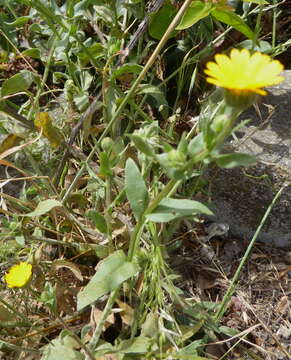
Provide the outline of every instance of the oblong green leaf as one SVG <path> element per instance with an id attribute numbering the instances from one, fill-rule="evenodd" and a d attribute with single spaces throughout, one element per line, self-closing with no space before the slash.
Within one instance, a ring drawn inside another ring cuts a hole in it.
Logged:
<path id="1" fill-rule="evenodd" d="M 190 27 L 196 23 L 200 20 L 208 16 L 213 8 L 213 4 L 210 2 L 193 1 L 190 6 L 186 11 L 182 18 L 180 23 L 179 24 L 176 28 L 176 30 L 182 30 Z"/>
<path id="2" fill-rule="evenodd" d="M 138 167 L 133 160 L 129 158 L 126 163 L 125 172 L 125 188 L 128 200 L 135 216 L 137 220 L 141 217 L 148 205 L 149 199 L 148 191 L 143 178 L 140 172 Z"/>
<path id="3" fill-rule="evenodd" d="M 31 48 L 24 50 L 22 53 L 23 56 L 28 56 L 32 58 L 39 59 L 41 58 L 41 52 L 39 48 Z"/>
<path id="4" fill-rule="evenodd" d="M 133 142 L 136 148 L 143 153 L 150 157 L 154 157 L 155 155 L 153 148 L 148 144 L 144 138 L 139 135 L 133 134 L 127 136 L 129 136 L 129 137 Z"/>
<path id="5" fill-rule="evenodd" d="M 34 211 L 31 212 L 23 215 L 22 216 L 32 217 L 36 216 L 40 216 L 45 214 L 51 210 L 56 207 L 62 207 L 62 203 L 60 201 L 53 199 L 47 199 L 49 200 L 40 201 Z"/>
<path id="6" fill-rule="evenodd" d="M 221 22 L 231 26 L 243 34 L 250 39 L 254 39 L 254 34 L 250 27 L 245 23 L 243 19 L 232 11 L 230 10 L 224 9 L 220 9 L 216 8 L 211 11 L 211 16 L 212 16 Z"/>
<path id="7" fill-rule="evenodd" d="M 159 204 L 152 213 L 146 216 L 148 220 L 155 222 L 166 222 L 183 217 L 191 216 L 193 215 L 200 214 L 213 215 L 212 211 L 208 209 L 205 205 L 195 200 L 182 199 L 164 198 Z"/>
<path id="8" fill-rule="evenodd" d="M 205 149 L 205 145 L 204 140 L 203 133 L 200 133 L 191 140 L 188 146 L 188 151 L 190 155 L 194 156 L 196 155 Z"/>
<path id="9" fill-rule="evenodd" d="M 245 2 L 250 2 L 256 4 L 262 5 L 266 5 L 270 3 L 269 2 L 265 0 L 241 0 Z"/>
<path id="10" fill-rule="evenodd" d="M 127 261 L 127 258 L 123 252 L 124 251 L 119 250 L 114 253 L 99 263 L 97 272 L 95 274 L 91 279 L 84 289 L 79 292 L 77 296 L 77 309 L 78 311 L 82 309 L 95 301 L 105 294 L 114 290 L 121 284 L 128 279 L 133 276 L 138 272 L 138 266 L 131 262 Z"/>
<path id="11" fill-rule="evenodd" d="M 44 346 L 42 355 L 41 360 L 54 360 L 58 359 L 75 360 L 84 360 L 84 356 L 80 352 L 78 349 L 79 348 L 79 344 L 72 336 L 67 334 L 62 337 L 62 333 L 59 337 L 53 340 L 49 344 Z"/>
<path id="12" fill-rule="evenodd" d="M 105 219 L 104 216 L 99 213 L 95 210 L 93 209 L 91 209 L 87 211 L 86 216 L 92 221 L 93 221 L 96 227 L 99 231 L 103 233 L 107 233 L 107 224 Z"/>
<path id="13" fill-rule="evenodd" d="M 7 24 L 9 26 L 13 27 L 17 27 L 25 25 L 31 18 L 30 16 L 24 16 L 20 17 L 16 17 L 18 18 L 14 21 L 10 23 L 6 22 L 4 23 Z"/>
<path id="14" fill-rule="evenodd" d="M 24 91 L 28 90 L 32 83 L 34 79 L 34 75 L 31 71 L 24 70 L 14 75 L 8 79 L 3 82 L 2 88 L 1 92 L 2 96 L 5 96 Z"/>
<path id="15" fill-rule="evenodd" d="M 233 153 L 231 154 L 224 154 L 219 156 L 215 158 L 215 163 L 216 161 L 217 165 L 223 168 L 229 169 L 240 166 L 247 166 L 252 165 L 258 161 L 255 157 L 248 154 L 242 153 Z"/>

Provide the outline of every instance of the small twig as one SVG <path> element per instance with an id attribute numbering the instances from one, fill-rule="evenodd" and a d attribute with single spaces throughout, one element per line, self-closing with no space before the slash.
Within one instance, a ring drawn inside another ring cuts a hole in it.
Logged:
<path id="1" fill-rule="evenodd" d="M 1 106 L 0 111 L 2 111 L 6 113 L 8 115 L 19 121 L 22 126 L 28 129 L 35 130 L 35 128 L 34 123 L 26 118 L 20 114 L 13 108 L 7 104 L 6 103 L 2 105 Z"/>
<path id="2" fill-rule="evenodd" d="M 154 0 L 149 6 L 147 13 L 144 19 L 142 20 L 134 34 L 124 50 L 122 50 L 118 60 L 117 67 L 123 64 L 125 60 L 129 55 L 131 51 L 135 46 L 138 41 L 142 35 L 146 32 L 148 25 L 150 17 L 148 16 L 152 13 L 156 12 L 160 9 L 163 4 L 165 0 Z"/>
<path id="3" fill-rule="evenodd" d="M 71 151 L 71 147 L 73 144 L 79 132 L 82 128 L 84 123 L 89 117 L 93 115 L 96 109 L 96 106 L 101 96 L 102 92 L 100 91 L 97 95 L 94 100 L 90 105 L 85 112 L 81 117 L 79 121 L 76 125 L 72 130 L 67 146 L 65 153 L 59 165 L 55 176 L 53 182 L 54 186 L 57 187 L 59 183 L 60 179 L 66 163 L 68 161 Z"/>

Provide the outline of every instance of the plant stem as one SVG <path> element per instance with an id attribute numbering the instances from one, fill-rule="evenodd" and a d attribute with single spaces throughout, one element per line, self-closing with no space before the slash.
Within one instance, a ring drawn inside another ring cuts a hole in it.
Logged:
<path id="1" fill-rule="evenodd" d="M 140 235 L 142 229 L 145 224 L 146 220 L 146 215 L 150 214 L 157 206 L 161 201 L 163 199 L 169 195 L 171 193 L 181 184 L 181 180 L 171 179 L 168 183 L 163 189 L 152 201 L 149 205 L 144 214 L 139 220 L 137 223 L 131 236 L 128 255 L 129 261 L 132 261 L 135 253 L 138 246 Z"/>
<path id="2" fill-rule="evenodd" d="M 112 291 L 109 297 L 106 305 L 104 309 L 97 325 L 94 332 L 91 340 L 89 344 L 90 349 L 94 350 L 99 340 L 104 324 L 110 313 L 116 299 L 119 293 L 120 287 L 122 286 L 118 286 L 114 291 Z"/>
<path id="3" fill-rule="evenodd" d="M 238 280 L 241 271 L 246 262 L 254 244 L 263 226 L 273 207 L 275 203 L 280 196 L 282 192 L 285 188 L 287 186 L 283 186 L 277 193 L 269 206 L 262 219 L 245 253 L 243 258 L 240 263 L 237 269 L 231 282 L 225 295 L 224 296 L 219 309 L 215 316 L 215 320 L 219 321 L 225 313 L 227 305 L 231 297 L 235 290 L 236 284 Z"/>

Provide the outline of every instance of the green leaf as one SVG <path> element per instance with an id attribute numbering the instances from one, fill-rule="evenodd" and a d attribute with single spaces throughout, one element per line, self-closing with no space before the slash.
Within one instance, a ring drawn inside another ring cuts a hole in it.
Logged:
<path id="1" fill-rule="evenodd" d="M 107 224 L 105 219 L 104 216 L 97 212 L 96 210 L 91 209 L 87 211 L 86 215 L 90 220 L 94 222 L 94 224 L 99 231 L 103 233 L 107 233 Z"/>
<path id="2" fill-rule="evenodd" d="M 31 72 L 26 70 L 22 70 L 24 71 L 19 72 L 3 82 L 1 94 L 3 95 L 1 96 L 5 96 L 9 95 L 28 90 L 34 80 L 34 74 Z"/>
<path id="3" fill-rule="evenodd" d="M 109 158 L 109 157 L 106 152 L 101 152 L 99 156 L 100 162 L 100 175 L 107 177 L 109 177 L 113 175 L 112 169 L 111 162 Z"/>
<path id="4" fill-rule="evenodd" d="M 241 0 L 244 2 L 250 2 L 256 4 L 262 5 L 266 5 L 270 3 L 269 2 L 265 0 Z"/>
<path id="5" fill-rule="evenodd" d="M 149 32 L 150 36 L 154 38 L 155 39 L 160 40 L 168 28 L 177 11 L 175 7 L 168 1 L 155 13 L 150 15 Z M 175 30 L 171 35 L 171 36 L 175 36 L 177 32 Z"/>
<path id="6" fill-rule="evenodd" d="M 87 51 L 82 50 L 78 52 L 77 56 L 80 58 L 83 64 L 83 65 L 88 63 L 90 60 L 88 53 L 94 58 L 96 59 L 101 56 L 102 56 L 104 52 L 104 48 L 102 44 L 98 43 L 95 43 L 87 47 Z"/>
<path id="7" fill-rule="evenodd" d="M 245 23 L 243 19 L 232 11 L 230 10 L 224 9 L 220 9 L 216 8 L 211 11 L 211 15 L 218 20 L 232 27 L 242 33 L 247 37 L 250 39 L 254 39 L 254 34 L 250 27 Z"/>
<path id="8" fill-rule="evenodd" d="M 22 215 L 23 216 L 32 217 L 39 216 L 43 215 L 47 213 L 51 210 L 56 207 L 62 207 L 62 203 L 54 199 L 47 199 L 49 200 L 40 201 L 35 210 L 29 213 Z"/>
<path id="9" fill-rule="evenodd" d="M 183 357 L 184 356 L 191 355 L 191 360 L 209 360 L 209 358 L 201 357 L 197 355 L 197 350 L 202 347 L 205 343 L 206 342 L 202 339 L 198 339 L 200 340 L 195 340 L 191 343 L 183 348 L 180 349 L 175 355 L 181 356 L 182 359 Z"/>
<path id="10" fill-rule="evenodd" d="M 128 200 L 135 216 L 137 220 L 142 216 L 144 212 L 147 207 L 149 201 L 149 197 L 146 185 L 137 165 L 135 163 L 130 157 L 126 162 L 125 173 L 125 188 Z"/>
<path id="11" fill-rule="evenodd" d="M 15 27 L 19 27 L 24 25 L 32 18 L 29 16 L 24 16 L 20 17 L 16 17 L 18 18 L 14 21 L 10 23 L 6 22 L 4 23 L 7 24 L 8 26 Z"/>
<path id="12" fill-rule="evenodd" d="M 264 53 L 270 53 L 272 50 L 272 46 L 268 41 L 260 40 L 257 41 L 257 45 L 256 43 L 254 47 L 254 45 L 252 40 L 247 40 L 240 42 L 236 47 L 243 48 L 253 51 L 258 51 Z"/>
<path id="13" fill-rule="evenodd" d="M 144 138 L 138 135 L 134 134 L 128 136 L 130 137 L 130 138 L 133 142 L 136 148 L 143 153 L 150 157 L 154 157 L 155 155 L 155 154 L 152 148 L 146 141 Z"/>
<path id="14" fill-rule="evenodd" d="M 111 78 L 112 80 L 121 76 L 121 75 L 130 73 L 139 74 L 143 69 L 144 68 L 140 65 L 136 64 L 132 64 L 128 63 L 123 65 L 117 69 L 112 73 Z"/>
<path id="15" fill-rule="evenodd" d="M 233 154 L 228 154 L 220 155 L 215 158 L 215 161 L 219 167 L 229 169 L 240 166 L 247 166 L 252 165 L 257 162 L 256 158 L 253 156 L 247 154 L 241 153 L 231 153 Z"/>
<path id="16" fill-rule="evenodd" d="M 152 213 L 146 216 L 148 220 L 155 222 L 166 222 L 183 217 L 192 216 L 198 214 L 214 215 L 206 206 L 201 203 L 197 201 L 185 199 L 181 199 L 165 198 L 159 204 Z"/>
<path id="17" fill-rule="evenodd" d="M 98 270 L 83 290 L 78 293 L 77 298 L 77 309 L 78 311 L 97 300 L 102 296 L 109 292 L 115 290 L 118 286 L 131 277 L 135 275 L 138 271 L 138 266 L 128 261 L 127 262 L 127 258 L 123 252 L 119 250 L 114 253 L 102 261 L 98 265 Z"/>
<path id="18" fill-rule="evenodd" d="M 121 342 L 118 347 L 118 353 L 133 354 L 145 354 L 149 352 L 150 351 L 157 350 L 157 345 L 153 346 L 153 342 L 151 338 L 143 336 L 138 336 L 140 337 L 137 337 L 132 340 L 130 339 L 121 341 Z"/>
<path id="19" fill-rule="evenodd" d="M 225 326 L 220 326 L 219 328 L 220 332 L 221 332 L 226 335 L 230 337 L 237 335 L 240 332 L 236 329 Z"/>
<path id="20" fill-rule="evenodd" d="M 58 359 L 75 360 L 84 360 L 84 357 L 79 350 L 79 344 L 71 335 L 61 336 L 60 334 L 59 338 L 52 340 L 51 343 L 45 346 L 41 360 L 54 360 Z"/>
<path id="21" fill-rule="evenodd" d="M 176 28 L 176 30 L 183 30 L 190 27 L 196 23 L 200 20 L 208 16 L 213 8 L 213 4 L 210 2 L 193 1 L 190 6 L 186 11 L 182 18 L 181 22 L 179 24 Z"/>
<path id="22" fill-rule="evenodd" d="M 39 59 L 41 58 L 41 52 L 39 48 L 29 48 L 31 49 L 27 49 L 22 52 L 23 57 L 24 56 L 28 56 L 32 58 Z"/>
<path id="23" fill-rule="evenodd" d="M 203 135 L 203 133 L 200 133 L 191 140 L 188 146 L 188 151 L 190 155 L 194 156 L 196 155 L 205 149 L 205 145 Z"/>

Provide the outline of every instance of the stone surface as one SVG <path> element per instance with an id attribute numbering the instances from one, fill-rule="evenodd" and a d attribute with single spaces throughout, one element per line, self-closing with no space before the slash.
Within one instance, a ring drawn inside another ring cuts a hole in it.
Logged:
<path id="1" fill-rule="evenodd" d="M 251 239 L 270 203 L 281 186 L 287 185 L 268 218 L 259 236 L 259 240 L 269 242 L 279 247 L 291 247 L 291 159 L 290 155 L 291 149 L 291 70 L 284 71 L 285 82 L 269 89 L 269 94 L 262 98 L 257 110 L 253 108 L 242 114 L 241 120 L 250 119 L 249 123 L 235 135 L 239 138 L 231 141 L 231 145 L 234 150 L 255 155 L 259 162 L 254 166 L 246 168 L 238 168 L 231 170 L 217 169 L 211 173 L 211 193 L 217 220 L 229 224 L 231 233 L 236 236 Z"/>

